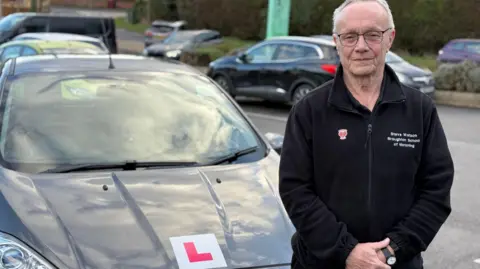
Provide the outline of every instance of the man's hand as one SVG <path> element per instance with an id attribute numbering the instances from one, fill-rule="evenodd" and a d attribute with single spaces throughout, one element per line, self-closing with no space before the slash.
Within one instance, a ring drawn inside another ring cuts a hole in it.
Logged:
<path id="1" fill-rule="evenodd" d="M 377 251 L 381 251 L 381 249 L 388 246 L 390 241 L 388 237 L 382 241 L 370 243 L 363 243 L 357 244 L 348 257 L 346 261 L 346 269 L 391 269 L 385 262 L 380 260 Z M 384 254 L 380 253 L 382 256 Z"/>
<path id="2" fill-rule="evenodd" d="M 377 253 L 378 258 L 384 263 L 386 263 L 386 258 L 385 256 L 381 250 L 378 250 Z M 387 246 L 387 247 L 391 254 L 392 252 L 393 256 L 395 253 L 393 249 L 389 246 Z"/>

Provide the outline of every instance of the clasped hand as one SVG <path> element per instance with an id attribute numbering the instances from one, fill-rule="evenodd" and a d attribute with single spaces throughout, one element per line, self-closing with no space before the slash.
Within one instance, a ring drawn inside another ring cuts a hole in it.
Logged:
<path id="1" fill-rule="evenodd" d="M 346 261 L 346 269 L 390 269 L 391 267 L 386 264 L 386 259 L 381 250 L 383 248 L 387 247 L 390 241 L 388 237 L 382 241 L 378 242 L 366 243 L 361 243 L 357 244 L 348 257 Z"/>

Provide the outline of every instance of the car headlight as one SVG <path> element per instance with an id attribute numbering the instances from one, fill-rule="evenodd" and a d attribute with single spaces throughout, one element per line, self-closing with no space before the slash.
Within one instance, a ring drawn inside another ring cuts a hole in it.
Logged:
<path id="1" fill-rule="evenodd" d="M 400 82 L 405 84 L 406 83 L 411 82 L 411 79 L 407 76 L 401 73 L 396 73 L 397 77 L 398 77 Z"/>
<path id="2" fill-rule="evenodd" d="M 172 50 L 174 51 L 169 51 L 165 53 L 166 57 L 170 57 L 174 58 L 180 55 L 181 54 L 181 50 Z"/>
<path id="3" fill-rule="evenodd" d="M 0 233 L 0 269 L 52 269 L 54 268 L 50 265 L 42 258 L 31 250 L 25 245 L 14 238 L 4 233 Z"/>
<path id="4" fill-rule="evenodd" d="M 147 54 L 148 56 L 148 50 L 146 49 L 144 49 L 142 54 L 146 56 Z"/>

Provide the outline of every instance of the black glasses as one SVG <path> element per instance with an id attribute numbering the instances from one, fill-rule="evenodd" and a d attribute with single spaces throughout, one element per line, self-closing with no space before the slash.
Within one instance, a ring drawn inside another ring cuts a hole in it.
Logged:
<path id="1" fill-rule="evenodd" d="M 383 31 L 369 31 L 362 34 L 356 33 L 349 33 L 337 34 L 341 44 L 348 47 L 355 46 L 357 43 L 361 34 L 364 38 L 365 42 L 369 44 L 369 45 L 380 44 L 383 40 L 383 34 L 392 28 L 389 28 Z"/>

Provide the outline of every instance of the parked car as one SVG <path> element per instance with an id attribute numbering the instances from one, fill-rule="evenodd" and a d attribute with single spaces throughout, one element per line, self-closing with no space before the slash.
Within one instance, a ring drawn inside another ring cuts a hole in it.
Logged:
<path id="1" fill-rule="evenodd" d="M 96 46 L 100 49 L 104 50 L 106 52 L 110 51 L 100 38 L 96 38 L 88 36 L 74 34 L 62 33 L 26 33 L 17 36 L 12 39 L 13 41 L 24 40 L 37 40 L 60 41 L 76 41 L 85 42 Z"/>
<path id="2" fill-rule="evenodd" d="M 159 43 L 166 38 L 172 33 L 177 31 L 186 30 L 187 26 L 187 21 L 177 21 L 173 22 L 161 20 L 155 20 L 148 29 L 144 32 L 145 39 L 144 44 L 145 48 L 155 43 Z"/>
<path id="3" fill-rule="evenodd" d="M 221 35 L 218 31 L 212 30 L 202 29 L 204 30 L 193 30 L 177 31 L 173 33 L 167 38 L 163 42 L 154 44 L 144 49 L 143 53 L 145 56 L 149 56 L 162 58 L 166 58 L 175 60 L 179 60 L 183 52 L 193 50 L 199 47 L 205 47 L 209 46 L 223 42 L 223 39 Z"/>
<path id="4" fill-rule="evenodd" d="M 0 44 L 10 41 L 20 34 L 29 33 L 51 32 L 56 33 L 68 33 L 89 36 L 96 38 L 101 38 L 112 53 L 117 53 L 116 29 L 114 19 L 106 17 L 99 17 L 75 15 L 68 15 L 53 13 L 30 13 L 16 13 L 8 15 L 0 20 Z"/>
<path id="5" fill-rule="evenodd" d="M 112 68 L 109 67 L 109 56 L 73 55 L 19 57 L 6 62 L 0 77 L 0 195 L 0 236 L 3 268 L 166 268 L 290 268 L 292 251 L 290 241 L 294 229 L 282 204 L 278 191 L 278 174 L 279 156 L 267 139 L 252 123 L 236 102 L 210 79 L 198 70 L 178 62 L 160 61 L 138 55 L 111 55 Z"/>
<path id="6" fill-rule="evenodd" d="M 108 52 L 94 45 L 88 43 L 77 41 L 59 41 L 37 40 L 20 40 L 18 41 L 11 41 L 0 45 L 0 63 L 3 64 L 9 59 L 23 56 L 28 56 L 44 54 L 92 54 L 96 55 L 101 54 L 108 54 Z"/>
<path id="7" fill-rule="evenodd" d="M 391 51 L 387 52 L 385 61 L 395 72 L 401 83 L 421 91 L 428 95 L 433 96 L 435 89 L 434 84 L 433 73 L 429 70 L 427 70 L 421 67 L 413 65 L 398 55 Z M 335 46 L 332 35 L 317 35 L 312 37 L 320 38 L 331 42 L 331 46 Z"/>
<path id="8" fill-rule="evenodd" d="M 290 103 L 295 103 L 313 89 L 333 78 L 338 64 L 338 56 L 335 48 L 331 46 L 329 41 L 310 37 L 288 36 L 268 39 L 255 44 L 243 51 L 239 50 L 232 54 L 220 58 L 210 63 L 207 74 L 233 96 L 244 96 L 260 98 L 266 100 Z"/>
<path id="9" fill-rule="evenodd" d="M 459 63 L 465 60 L 470 60 L 474 62 L 480 63 L 480 39 L 455 39 L 448 42 L 443 48 L 439 50 L 437 58 L 437 65 L 445 63 Z"/>

